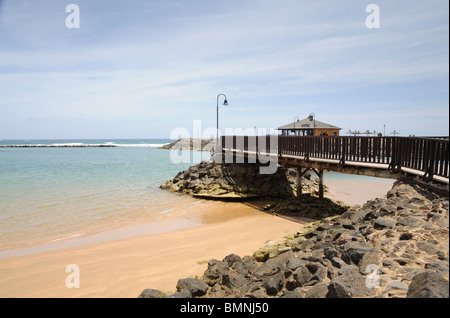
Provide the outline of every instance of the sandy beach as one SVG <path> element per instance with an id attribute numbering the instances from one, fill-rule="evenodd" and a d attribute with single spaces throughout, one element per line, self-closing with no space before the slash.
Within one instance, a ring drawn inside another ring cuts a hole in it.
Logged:
<path id="1" fill-rule="evenodd" d="M 241 256 L 250 255 L 269 240 L 279 240 L 291 233 L 295 233 L 301 224 L 255 210 L 253 205 L 234 202 L 221 202 L 211 201 L 195 211 L 191 211 L 190 215 L 203 220 L 202 225 L 184 220 L 168 220 L 150 224 L 152 234 L 145 234 L 145 225 L 139 225 L 110 232 L 100 241 L 92 240 L 82 246 L 71 247 L 69 242 L 64 243 L 59 249 L 47 251 L 43 249 L 28 255 L 0 258 L 0 297 L 137 297 L 144 288 L 153 288 L 174 293 L 178 279 L 203 274 L 209 259 L 223 259 L 227 254 L 235 253 Z M 362 203 L 388 191 L 392 187 L 390 182 L 375 183 L 375 187 L 349 181 L 339 186 L 330 184 L 330 193 L 326 196 L 346 202 Z M 80 288 L 66 288 L 66 279 L 72 272 L 66 272 L 66 267 L 71 264 L 76 264 L 79 268 Z"/>
<path id="2" fill-rule="evenodd" d="M 250 255 L 268 240 L 278 240 L 298 229 L 300 224 L 267 214 L 255 212 L 253 208 L 242 204 L 233 204 L 225 211 L 215 211 L 220 213 L 238 212 L 246 215 L 221 222 L 172 232 L 103 243 L 24 256 L 0 259 L 0 297 L 137 297 L 144 288 L 154 288 L 173 293 L 178 279 L 196 275 L 202 275 L 207 266 L 205 261 L 214 258 L 220 259 L 229 254 Z M 65 273 L 68 264 L 76 264 L 80 270 L 80 288 L 68 289 L 64 281 L 70 273 Z"/>

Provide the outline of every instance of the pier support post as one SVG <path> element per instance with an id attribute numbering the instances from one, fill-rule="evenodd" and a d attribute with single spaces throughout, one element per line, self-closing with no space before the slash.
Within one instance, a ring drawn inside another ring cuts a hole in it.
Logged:
<path id="1" fill-rule="evenodd" d="M 324 191 L 323 174 L 323 170 L 319 170 L 319 198 L 322 199 L 323 199 L 324 195 Z"/>
<path id="2" fill-rule="evenodd" d="M 297 167 L 297 179 L 296 181 L 297 191 L 296 195 L 298 199 L 299 198 L 302 196 L 302 190 L 301 177 L 302 179 L 301 167 Z"/>

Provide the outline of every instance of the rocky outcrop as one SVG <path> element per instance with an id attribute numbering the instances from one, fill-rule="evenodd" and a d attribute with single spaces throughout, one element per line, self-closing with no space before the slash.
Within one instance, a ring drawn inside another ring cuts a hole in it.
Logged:
<path id="1" fill-rule="evenodd" d="M 170 143 L 158 148 L 158 149 L 191 150 L 202 151 L 206 151 L 213 152 L 215 145 L 215 138 L 181 138 L 174 142 Z"/>
<path id="2" fill-rule="evenodd" d="M 240 163 L 220 164 L 213 161 L 203 161 L 199 165 L 191 166 L 188 170 L 180 172 L 172 179 L 167 180 L 160 188 L 204 198 L 242 198 L 267 196 L 272 197 L 288 197 L 293 196 L 296 192 L 296 180 L 297 174 L 296 169 L 287 169 L 279 166 L 275 174 L 259 174 L 259 165 L 255 164 L 244 164 Z M 302 193 L 318 193 L 318 180 L 309 174 L 302 178 Z"/>
<path id="3" fill-rule="evenodd" d="M 340 201 L 336 201 L 326 198 L 321 199 L 315 196 L 309 195 L 303 195 L 299 197 L 275 199 L 270 203 L 264 206 L 263 210 L 269 213 L 272 213 L 289 217 L 301 217 L 313 219 L 320 219 L 335 215 L 340 215 L 347 211 L 351 207 Z"/>
<path id="4" fill-rule="evenodd" d="M 288 237 L 283 242 L 271 242 L 250 256 L 227 255 L 223 260 L 210 260 L 203 276 L 197 279 L 204 282 L 201 298 L 231 297 L 258 298 L 264 297 L 333 298 L 371 297 L 392 298 L 419 297 L 448 297 L 449 259 L 449 208 L 448 191 L 443 195 L 412 181 L 404 180 L 396 182 L 384 198 L 372 200 L 361 206 L 353 207 L 341 215 L 333 216 L 302 226 L 298 232 Z"/>

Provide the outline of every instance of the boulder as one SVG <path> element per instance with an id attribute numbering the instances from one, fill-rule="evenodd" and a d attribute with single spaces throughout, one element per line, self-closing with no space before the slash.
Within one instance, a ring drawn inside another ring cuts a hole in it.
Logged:
<path id="1" fill-rule="evenodd" d="M 203 280 L 210 286 L 212 286 L 217 283 L 222 283 L 222 277 L 227 274 L 228 274 L 229 270 L 229 267 L 227 263 L 213 259 L 208 262 L 208 266 L 203 275 Z"/>
<path id="2" fill-rule="evenodd" d="M 311 278 L 312 276 L 310 272 L 306 266 L 305 265 L 301 265 L 292 273 L 292 277 L 293 281 L 295 287 L 301 287 L 305 285 Z"/>
<path id="3" fill-rule="evenodd" d="M 348 271 L 343 275 L 339 276 L 331 281 L 330 285 L 329 283 L 327 298 L 342 298 L 365 297 L 370 297 L 375 295 L 375 289 L 366 287 L 366 280 L 365 276 L 361 275 L 355 268 L 354 270 Z"/>
<path id="4" fill-rule="evenodd" d="M 341 258 L 348 264 L 352 264 L 359 265 L 359 263 L 362 258 L 366 253 L 371 252 L 376 252 L 376 249 L 373 247 L 357 244 L 350 244 L 346 247 L 345 247 L 342 253 L 342 257 Z"/>
<path id="5" fill-rule="evenodd" d="M 445 279 L 439 274 L 435 272 L 431 271 L 426 271 L 415 276 L 409 286 L 406 298 L 449 298 L 449 282 Z"/>
<path id="6" fill-rule="evenodd" d="M 155 289 L 144 289 L 138 297 L 139 298 L 165 298 L 166 296 L 167 295 L 163 292 L 159 290 Z"/>
<path id="7" fill-rule="evenodd" d="M 198 297 L 203 296 L 207 293 L 208 289 L 208 284 L 207 284 L 202 280 L 194 278 L 186 278 L 184 279 L 180 279 L 178 282 L 176 287 L 178 292 L 185 291 L 187 291 L 191 293 L 193 297 Z"/>
<path id="8" fill-rule="evenodd" d="M 243 261 L 239 255 L 235 254 L 229 254 L 231 255 L 227 255 L 223 260 L 223 262 L 227 263 L 229 267 L 232 267 L 235 263 Z"/>
<path id="9" fill-rule="evenodd" d="M 240 288 L 246 283 L 245 278 L 243 275 L 237 272 L 233 271 L 230 271 L 222 276 L 222 284 L 227 287 L 231 289 L 235 289 Z"/>
<path id="10" fill-rule="evenodd" d="M 284 275 L 281 271 L 274 275 L 275 276 L 270 277 L 264 281 L 263 286 L 266 290 L 266 293 L 270 296 L 274 296 L 278 294 L 282 289 L 284 284 Z"/>

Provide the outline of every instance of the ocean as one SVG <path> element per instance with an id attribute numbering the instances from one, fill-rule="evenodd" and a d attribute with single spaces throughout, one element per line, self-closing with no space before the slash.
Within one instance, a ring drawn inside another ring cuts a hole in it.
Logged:
<path id="1" fill-rule="evenodd" d="M 169 139 L 109 140 L 0 140 L 0 146 L 5 145 L 48 145 L 60 147 L 40 147 L 0 148 L 0 252 L 12 249 L 69 238 L 74 238 L 131 224 L 140 223 L 155 219 L 171 212 L 175 207 L 192 202 L 192 198 L 187 198 L 158 188 L 164 181 L 175 176 L 179 171 L 186 170 L 192 163 L 173 163 L 170 157 L 170 151 L 157 148 L 171 142 Z M 61 147 L 61 146 L 113 145 L 117 147 Z M 202 159 L 209 159 L 209 153 L 201 153 Z"/>

